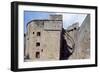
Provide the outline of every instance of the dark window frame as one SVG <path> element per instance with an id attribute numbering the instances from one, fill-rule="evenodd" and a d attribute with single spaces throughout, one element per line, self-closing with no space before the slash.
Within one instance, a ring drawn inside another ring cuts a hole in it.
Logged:
<path id="1" fill-rule="evenodd" d="M 40 52 L 36 52 L 35 55 L 35 56 L 37 59 L 40 58 Z"/>
<path id="2" fill-rule="evenodd" d="M 37 32 L 37 36 L 41 36 L 41 32 Z"/>
<path id="3" fill-rule="evenodd" d="M 36 42 L 36 47 L 40 46 L 40 42 Z"/>

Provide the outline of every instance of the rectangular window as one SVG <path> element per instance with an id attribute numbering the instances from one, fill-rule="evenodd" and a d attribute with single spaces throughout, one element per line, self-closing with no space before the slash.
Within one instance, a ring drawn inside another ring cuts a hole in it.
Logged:
<path id="1" fill-rule="evenodd" d="M 34 32 L 33 33 L 34 35 Z"/>
<path id="2" fill-rule="evenodd" d="M 40 46 L 40 42 L 38 42 L 37 41 L 36 46 Z"/>
<path id="3" fill-rule="evenodd" d="M 40 36 L 42 34 L 39 32 L 37 32 L 37 36 Z"/>
<path id="4" fill-rule="evenodd" d="M 40 58 L 40 52 L 36 52 L 36 56 L 35 54 L 36 58 Z"/>

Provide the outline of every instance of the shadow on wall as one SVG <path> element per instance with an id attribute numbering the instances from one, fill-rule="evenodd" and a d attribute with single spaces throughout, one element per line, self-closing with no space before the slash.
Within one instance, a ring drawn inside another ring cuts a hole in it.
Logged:
<path id="1" fill-rule="evenodd" d="M 69 58 L 72 54 L 72 52 L 70 50 L 74 49 L 70 47 L 67 43 L 66 38 L 65 40 L 64 35 L 66 31 L 63 29 L 62 30 L 62 38 L 61 36 L 62 40 L 61 46 L 62 46 L 60 50 L 60 60 L 65 60 Z"/>

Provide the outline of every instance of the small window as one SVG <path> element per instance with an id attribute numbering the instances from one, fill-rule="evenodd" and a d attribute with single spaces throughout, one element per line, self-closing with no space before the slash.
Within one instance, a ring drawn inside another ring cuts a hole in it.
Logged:
<path id="1" fill-rule="evenodd" d="M 40 58 L 40 52 L 36 52 L 36 53 L 35 57 L 38 58 Z"/>
<path id="2" fill-rule="evenodd" d="M 37 41 L 36 46 L 40 46 L 40 43 L 38 42 Z"/>
<path id="3" fill-rule="evenodd" d="M 34 35 L 34 32 L 33 33 Z"/>
<path id="4" fill-rule="evenodd" d="M 37 32 L 37 36 L 40 36 L 42 34 L 39 32 Z"/>
<path id="5" fill-rule="evenodd" d="M 73 29 L 76 30 L 76 28 Z"/>

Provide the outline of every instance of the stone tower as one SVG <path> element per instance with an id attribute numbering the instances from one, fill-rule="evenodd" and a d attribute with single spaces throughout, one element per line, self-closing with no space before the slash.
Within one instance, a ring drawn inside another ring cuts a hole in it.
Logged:
<path id="1" fill-rule="evenodd" d="M 28 23 L 27 26 L 26 42 L 25 57 L 26 57 L 25 61 L 29 61 L 40 60 L 58 60 L 60 56 L 60 52 L 59 54 L 61 46 L 61 45 L 60 41 L 61 43 L 61 35 L 63 23 L 62 20 L 62 15 L 50 15 L 50 18 L 45 20 L 33 20 Z"/>

